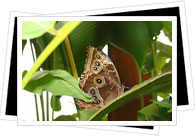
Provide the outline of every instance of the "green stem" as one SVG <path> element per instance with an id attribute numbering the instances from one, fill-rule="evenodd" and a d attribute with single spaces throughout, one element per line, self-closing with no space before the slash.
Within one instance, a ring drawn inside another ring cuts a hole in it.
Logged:
<path id="1" fill-rule="evenodd" d="M 68 71 L 71 75 L 72 73 L 72 71 L 70 65 L 69 59 L 67 53 L 66 47 L 65 46 L 65 42 L 63 42 L 60 47 L 59 49 L 60 51 L 61 56 L 63 60 L 63 64 L 66 71 Z"/>
<path id="2" fill-rule="evenodd" d="M 34 94 L 35 104 L 36 109 L 36 113 L 37 121 L 41 120 L 39 118 L 38 104 L 37 99 L 37 98 L 36 94 Z M 32 58 L 33 56 L 33 61 L 35 62 L 34 52 L 32 46 L 32 44 L 30 44 L 31 48 Z"/>
<path id="3" fill-rule="evenodd" d="M 53 55 L 53 69 L 56 69 L 56 50 L 54 50 Z M 54 110 L 52 108 L 52 121 L 54 121 Z"/>
<path id="4" fill-rule="evenodd" d="M 35 93 L 34 96 L 35 101 L 36 111 L 37 121 L 40 121 L 39 117 L 39 113 L 38 108 L 37 97 Z"/>
<path id="5" fill-rule="evenodd" d="M 82 22 L 80 21 L 71 21 L 69 22 L 64 26 L 60 29 L 58 34 L 48 45 L 40 55 L 36 61 L 34 65 L 31 69 L 25 76 L 22 81 L 22 89 L 24 89 L 27 84 L 30 80 L 32 76 L 36 71 L 48 57 L 60 44 L 77 26 Z"/>
<path id="6" fill-rule="evenodd" d="M 54 121 L 54 110 L 52 110 L 52 121 Z"/>
<path id="7" fill-rule="evenodd" d="M 66 47 L 69 60 L 70 64 L 72 69 L 73 75 L 76 79 L 78 79 L 78 75 L 75 63 L 71 48 L 69 39 L 67 36 L 65 39 L 65 43 Z M 80 119 L 79 109 L 78 105 L 76 105 L 77 112 Z M 75 103 L 75 98 L 74 101 Z"/>
<path id="8" fill-rule="evenodd" d="M 41 106 L 42 112 L 42 120 L 45 121 L 45 117 L 44 104 L 43 95 L 44 94 L 40 95 Z"/>
<path id="9" fill-rule="evenodd" d="M 50 93 L 46 92 L 46 102 L 47 106 L 46 104 L 47 108 L 47 121 L 49 121 L 49 94 Z"/>
<path id="10" fill-rule="evenodd" d="M 144 95 L 143 95 L 139 98 L 141 98 L 141 108 L 144 108 Z"/>

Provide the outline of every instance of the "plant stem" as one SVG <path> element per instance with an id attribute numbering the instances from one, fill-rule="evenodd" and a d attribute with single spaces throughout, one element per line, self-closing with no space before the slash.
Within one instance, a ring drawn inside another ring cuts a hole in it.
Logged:
<path id="1" fill-rule="evenodd" d="M 59 49 L 61 54 L 62 60 L 63 58 L 63 63 L 65 70 L 71 74 L 72 74 L 71 66 L 70 65 L 69 58 L 67 54 L 67 50 L 65 46 L 65 42 L 63 42 L 60 47 Z M 63 45 L 63 46 L 62 47 L 62 45 Z"/>
<path id="2" fill-rule="evenodd" d="M 37 121 L 41 120 L 39 118 L 38 104 L 37 99 L 37 98 L 36 94 L 34 94 L 35 104 L 36 109 L 36 113 Z M 34 52 L 32 46 L 32 44 L 30 44 L 32 56 L 33 58 L 33 62 L 35 62 Z"/>
<path id="3" fill-rule="evenodd" d="M 77 79 L 78 79 L 78 75 L 75 63 L 71 48 L 70 43 L 68 37 L 66 37 L 65 40 L 67 51 L 69 58 L 69 59 L 73 73 L 73 76 Z"/>
<path id="4" fill-rule="evenodd" d="M 56 50 L 54 50 L 53 55 L 53 69 L 56 69 Z M 52 121 L 54 121 L 54 110 L 52 108 Z M 49 111 L 48 110 L 48 112 L 49 112 Z"/>
<path id="5" fill-rule="evenodd" d="M 36 111 L 37 121 L 40 121 L 39 117 L 39 113 L 38 108 L 37 97 L 35 93 L 34 96 L 35 101 Z"/>
<path id="6" fill-rule="evenodd" d="M 54 110 L 52 110 L 52 121 L 54 121 Z"/>
<path id="7" fill-rule="evenodd" d="M 73 76 L 77 79 L 78 79 L 78 75 L 75 63 L 71 48 L 70 43 L 68 37 L 65 38 L 65 43 L 68 55 L 68 56 L 71 66 L 73 74 Z M 79 111 L 79 108 L 77 104 L 76 106 L 77 111 L 79 119 L 80 117 L 80 115 L 78 111 Z M 75 102 L 75 99 L 74 100 Z"/>
<path id="8" fill-rule="evenodd" d="M 25 76 L 22 81 L 22 89 L 24 89 L 27 84 L 36 70 L 37 70 L 48 57 L 60 44 L 77 26 L 82 22 L 80 21 L 71 21 L 69 22 L 59 30 L 59 33 L 48 45 L 40 55 L 36 61 L 34 65 L 31 69 Z"/>
<path id="9" fill-rule="evenodd" d="M 45 117 L 44 104 L 43 95 L 44 94 L 40 95 L 41 106 L 42 112 L 42 120 L 45 121 Z"/>
<path id="10" fill-rule="evenodd" d="M 141 101 L 141 108 L 144 108 L 144 95 L 143 95 L 140 97 Z"/>
<path id="11" fill-rule="evenodd" d="M 49 121 L 49 94 L 50 93 L 46 92 L 46 102 L 47 106 L 46 104 L 47 108 L 47 121 Z"/>

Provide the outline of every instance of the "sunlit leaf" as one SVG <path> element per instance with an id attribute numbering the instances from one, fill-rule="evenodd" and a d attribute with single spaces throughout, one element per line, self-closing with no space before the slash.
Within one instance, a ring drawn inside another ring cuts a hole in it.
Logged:
<path id="1" fill-rule="evenodd" d="M 35 38 L 36 38 L 42 35 L 47 32 L 51 29 L 55 27 L 54 26 L 56 22 L 54 21 L 23 21 L 22 24 L 22 39 L 25 40 L 28 38 L 32 39 Z"/>
<path id="2" fill-rule="evenodd" d="M 43 71 L 35 72 L 34 77 L 33 75 L 30 81 L 25 88 L 26 91 L 32 92 L 36 94 L 42 94 L 43 91 L 47 91 L 52 93 L 54 95 L 58 96 L 65 95 L 70 96 L 89 102 L 93 101 L 93 99 L 85 93 L 79 88 L 78 81 L 72 76 L 67 72 L 63 70 L 53 70 L 49 71 Z"/>

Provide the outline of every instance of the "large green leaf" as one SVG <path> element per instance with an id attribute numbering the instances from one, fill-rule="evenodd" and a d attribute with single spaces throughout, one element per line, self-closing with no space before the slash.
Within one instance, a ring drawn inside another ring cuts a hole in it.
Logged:
<path id="1" fill-rule="evenodd" d="M 53 29 L 56 22 L 54 21 L 23 21 L 22 24 L 22 39 L 25 40 L 28 38 L 32 39 L 35 38 L 36 38 L 42 35 L 47 32 L 51 29 Z"/>
<path id="2" fill-rule="evenodd" d="M 156 40 L 158 36 L 160 33 L 160 31 L 162 28 L 163 27 L 162 22 L 156 21 L 146 21 L 146 23 L 149 29 L 150 38 L 153 40 Z"/>
<path id="3" fill-rule="evenodd" d="M 89 102 L 93 101 L 93 99 L 82 91 L 79 87 L 78 82 L 76 79 L 67 72 L 63 70 L 53 70 L 49 71 L 43 71 L 35 72 L 30 81 L 25 88 L 26 91 L 32 92 L 36 94 L 42 94 L 43 91 L 47 91 L 52 93 L 53 95 L 58 96 L 64 95 L 71 96 L 75 98 L 81 99 L 87 102 Z"/>
<path id="4" fill-rule="evenodd" d="M 154 28 L 150 31 L 149 26 L 150 22 L 146 22 L 140 21 L 142 22 L 126 21 L 111 21 L 103 22 L 99 21 L 95 22 L 96 21 L 92 21 L 90 22 L 84 22 L 80 25 L 70 34 L 69 38 L 73 53 L 79 75 L 83 72 L 84 68 L 84 65 L 86 57 L 86 48 L 90 45 L 97 47 L 101 45 L 105 45 L 107 42 L 111 42 L 114 45 L 133 56 L 138 64 L 138 66 L 142 66 L 145 57 L 148 49 L 150 40 L 152 40 L 152 34 L 153 36 L 160 32 L 161 26 L 160 28 L 161 22 L 153 22 L 153 25 L 159 26 Z"/>
<path id="5" fill-rule="evenodd" d="M 151 21 L 147 22 L 142 21 L 138 22 L 130 21 L 85 21 L 79 25 L 69 36 L 69 39 L 73 54 L 77 69 L 78 74 L 81 75 L 84 70 L 84 65 L 86 57 L 86 48 L 90 45 L 102 48 L 106 43 L 110 42 L 112 43 L 119 48 L 133 56 L 138 64 L 138 66 L 142 66 L 149 46 L 149 42 L 151 41 L 153 36 L 157 35 L 160 31 L 161 27 L 161 22 L 156 21 L 154 22 Z M 68 62 L 66 55 L 67 57 L 66 49 L 62 49 L 59 47 L 60 49 L 57 54 L 57 63 L 56 67 L 61 68 L 63 64 L 65 66 L 63 67 L 68 67 Z M 48 43 L 44 42 L 48 40 L 46 36 L 45 35 L 49 35 L 47 32 L 42 38 L 41 36 L 43 42 L 41 43 L 45 46 L 42 47 L 43 50 L 45 48 L 47 44 Z M 63 41 L 60 46 L 64 48 L 65 47 L 65 43 Z M 38 56 L 41 52 L 36 50 L 40 50 L 41 49 L 35 49 L 38 54 Z M 57 25 L 63 25 L 63 21 L 62 23 L 58 22 Z M 53 63 L 49 62 L 48 61 L 48 65 Z M 36 46 L 35 48 L 39 48 L 41 47 Z M 156 27 L 151 27 L 151 26 L 155 26 Z M 61 51 L 61 55 L 59 55 L 60 53 Z M 64 63 L 59 63 L 62 62 Z"/>
<path id="6" fill-rule="evenodd" d="M 55 120 L 54 118 L 54 121 L 76 121 L 76 120 L 73 116 L 69 115 L 62 115 L 58 116 Z"/>
<path id="7" fill-rule="evenodd" d="M 102 108 L 99 110 L 88 119 L 89 120 L 93 121 L 100 120 L 108 113 L 109 113 L 114 110 L 121 106 L 123 104 L 127 102 L 136 96 L 145 94 L 150 93 L 167 92 L 171 92 L 172 90 L 172 72 L 167 72 L 154 77 L 141 83 L 140 84 L 135 86 L 128 91 L 127 91 L 117 98 L 110 102 Z"/>
<path id="8" fill-rule="evenodd" d="M 126 21 L 114 21 L 110 23 L 111 29 L 110 37 L 109 39 L 111 43 L 124 51 L 132 55 L 135 59 L 139 67 L 141 68 L 142 64 L 143 66 L 144 59 L 148 50 L 149 46 L 150 38 L 149 30 L 147 25 L 146 22 L 142 22 Z"/>

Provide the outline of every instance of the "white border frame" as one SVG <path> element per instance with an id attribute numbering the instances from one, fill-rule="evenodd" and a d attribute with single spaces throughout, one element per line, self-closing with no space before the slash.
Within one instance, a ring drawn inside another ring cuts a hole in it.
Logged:
<path id="1" fill-rule="evenodd" d="M 93 15 L 99 13 L 99 11 L 97 10 L 103 10 L 106 12 L 102 13 L 101 11 L 101 14 L 112 13 L 116 13 L 115 9 L 117 9 L 117 12 L 133 11 L 146 10 L 162 8 L 175 7 L 179 7 L 180 9 L 181 27 L 183 28 L 183 29 L 187 27 L 182 23 L 186 24 L 186 20 L 182 18 L 184 17 L 186 18 L 185 14 L 181 12 L 185 11 L 184 4 L 184 2 L 174 2 L 164 3 L 164 0 L 163 3 L 157 4 L 159 3 L 154 3 L 144 4 L 140 3 L 138 3 L 143 5 L 136 6 L 138 5 L 133 5 L 126 7 L 119 7 L 107 8 L 84 11 L 76 11 L 75 15 L 80 16 L 84 14 L 84 15 L 88 15 L 88 12 Z M 12 48 L 13 30 L 13 21 L 10 20 L 12 20 L 16 17 L 23 16 L 36 15 L 34 14 L 38 15 L 40 13 L 30 13 L 18 11 L 14 11 L 10 13 L 9 29 L 7 46 L 11 46 Z M 4 81 L 2 93 L 1 108 L 1 119 L 11 120 L 15 120 L 16 122 L 17 116 L 5 115 L 6 104 L 7 102 L 7 88 L 4 86 L 7 86 L 7 82 Z M 189 79 L 188 82 L 190 82 L 191 86 L 187 86 L 188 90 L 188 97 L 190 101 L 189 100 L 189 105 L 181 106 L 177 106 L 177 110 L 187 110 L 192 109 L 194 108 L 194 104 L 193 97 L 194 96 L 193 92 L 193 88 L 191 74 L 186 74 L 187 77 L 185 78 Z M 73 14 L 74 14 L 75 11 L 71 12 L 60 13 L 60 15 L 65 16 L 69 16 Z M 183 45 L 186 44 L 186 41 L 184 44 L 184 38 L 186 38 L 187 39 L 187 43 L 188 45 L 188 38 L 186 34 L 185 33 L 184 35 L 182 30 Z M 109 129 L 114 130 L 119 130 L 117 129 L 122 127 L 113 126 Z M 6 64 L 8 64 L 10 60 L 11 59 L 6 54 Z M 54 16 L 58 16 L 59 13 L 55 13 L 57 14 L 51 14 L 47 16 L 49 16 L 53 15 Z M 9 78 L 9 74 L 5 72 L 4 76 L 5 78 L 3 79 L 6 79 L 6 75 L 8 75 Z M 149 130 L 145 133 L 152 131 L 152 134 L 159 134 L 157 133 L 153 133 L 153 130 Z M 136 128 L 138 129 L 137 132 L 142 132 L 142 129 L 140 129 Z M 191 68 L 186 68 L 186 72 L 188 69 L 191 73 Z M 11 51 L 8 50 L 9 47 L 7 47 L 7 54 Z M 187 54 L 189 54 L 189 50 L 186 49 Z M 154 126 L 154 128 L 159 128 L 158 126 Z M 190 66 L 188 65 L 187 65 L 185 62 L 185 66 Z M 90 126 L 90 128 L 93 127 L 95 126 Z M 183 30 L 185 31 L 186 30 L 187 32 L 187 29 Z M 181 15 L 182 13 L 183 15 L 182 17 Z M 184 57 L 186 58 L 186 54 Z M 11 44 L 11 45 L 9 44 L 10 42 Z M 191 98 L 189 98 L 190 95 Z M 100 129 L 102 128 L 100 127 L 99 127 Z M 135 129 L 133 128 L 132 128 L 133 130 Z M 107 11 L 108 9 L 108 13 Z"/>
<path id="2" fill-rule="evenodd" d="M 17 97 L 18 97 L 17 102 L 18 106 L 18 125 L 76 125 L 74 126 L 83 125 L 101 125 L 105 126 L 107 125 L 111 126 L 116 125 L 120 126 L 121 125 L 134 126 L 138 126 L 159 125 L 176 125 L 176 112 L 177 104 L 176 106 L 177 94 L 177 64 L 177 45 L 176 41 L 177 37 L 177 22 L 176 17 L 159 17 L 161 16 L 155 17 L 151 17 L 149 16 L 145 17 L 141 16 L 135 17 L 105 17 L 100 16 L 94 17 L 90 16 L 86 17 L 50 17 L 41 16 L 37 17 L 18 17 L 18 30 L 17 35 L 18 45 L 22 45 L 22 22 L 25 21 L 172 21 L 172 62 L 173 60 L 172 67 L 172 121 L 77 121 L 59 122 L 55 122 L 49 121 L 45 122 L 39 121 L 22 121 L 22 117 L 20 117 L 20 112 L 24 111 L 20 105 L 22 102 L 20 97 L 20 93 L 22 93 L 22 75 L 22 64 L 21 59 L 22 61 L 22 46 L 18 46 L 17 58 L 18 62 L 17 82 L 18 88 L 17 87 L 18 92 Z"/>
<path id="3" fill-rule="evenodd" d="M 187 33 L 186 22 L 185 9 L 184 2 L 179 1 L 181 2 L 174 2 L 164 3 L 156 4 L 158 3 L 152 4 L 145 4 L 137 6 L 136 5 L 132 6 L 125 7 L 111 8 L 93 10 L 81 11 L 71 12 L 61 13 L 49 14 L 55 16 L 61 15 L 64 16 L 78 15 L 76 16 L 91 15 L 109 13 L 123 12 L 128 11 L 133 11 L 146 10 L 162 8 L 174 7 L 178 7 L 180 8 L 181 28 L 183 29 L 182 33 L 183 42 L 183 46 L 185 44 L 187 49 L 185 49 L 185 54 L 188 54 L 184 56 L 185 62 L 191 63 L 190 62 L 189 48 L 188 41 Z M 190 65 L 185 65 L 186 71 L 189 71 L 186 75 L 187 83 L 187 91 L 189 101 L 189 105 L 182 105 L 178 106 L 177 111 L 186 110 L 194 109 L 195 105 L 194 101 L 193 86 L 192 82 L 191 69 Z M 8 48 L 12 47 L 13 31 L 14 19 L 15 17 L 24 16 L 33 16 L 31 15 L 38 16 L 42 14 L 36 13 L 29 13 L 25 12 L 13 11 L 14 12 L 10 12 L 10 15 L 8 37 L 7 54 L 9 54 L 9 49 Z M 12 120 L 17 120 L 16 116 L 9 115 L 5 115 L 6 106 L 7 102 L 7 87 L 8 85 L 6 81 L 8 81 L 9 75 L 7 71 L 3 76 L 5 80 L 2 81 L 4 81 L 2 90 L 3 90 L 2 94 L 1 107 L 1 119 Z M 6 65 L 10 65 L 9 61 L 10 61 L 9 55 L 6 55 L 6 62 L 5 67 L 10 67 Z M 43 14 L 41 15 L 48 16 L 47 14 Z M 183 32 L 186 32 L 184 36 Z"/>
<path id="4" fill-rule="evenodd" d="M 11 59 L 12 47 L 13 38 L 14 26 L 15 22 L 14 21 L 18 14 L 24 16 L 29 16 L 29 13 L 24 13 L 10 12 L 10 17 L 9 21 L 8 34 L 7 44 L 6 53 L 5 62 L 4 71 L 3 80 L 2 93 L 2 97 L 0 111 L 1 115 L 0 116 L 1 119 L 10 120 L 17 120 L 17 116 L 9 115 L 7 115 L 5 114 L 6 110 L 7 102 L 8 90 L 8 86 L 10 70 Z"/>

